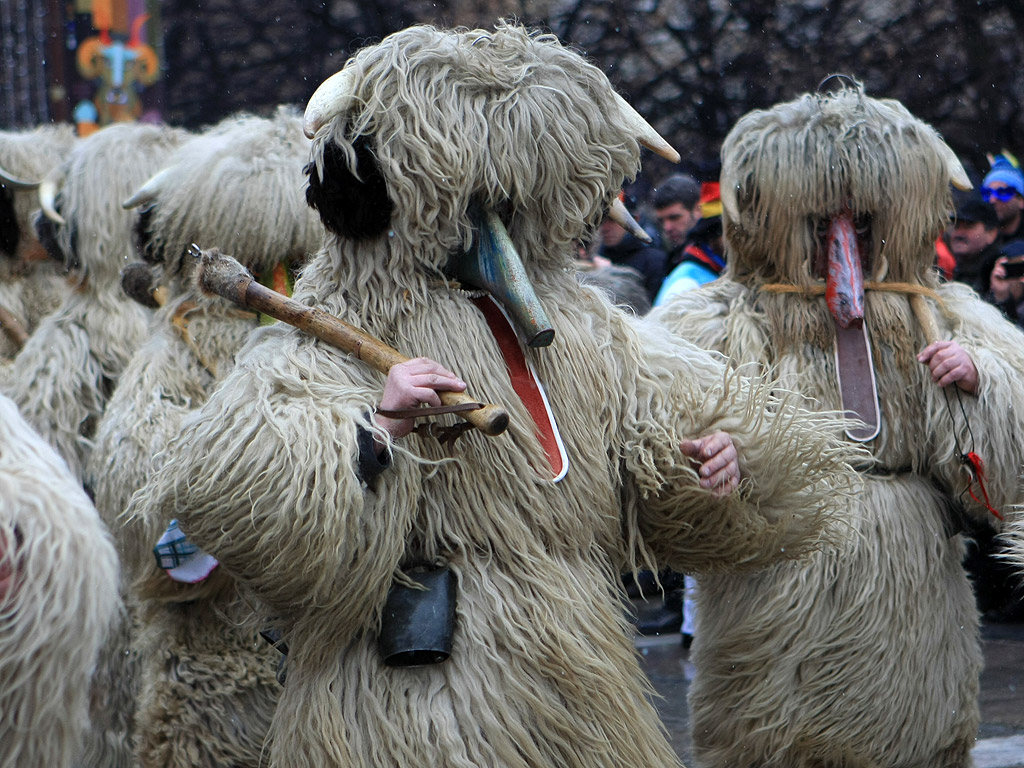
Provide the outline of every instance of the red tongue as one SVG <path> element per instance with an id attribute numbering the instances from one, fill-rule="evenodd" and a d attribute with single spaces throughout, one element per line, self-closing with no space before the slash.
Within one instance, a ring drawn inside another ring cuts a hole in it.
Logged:
<path id="1" fill-rule="evenodd" d="M 826 300 L 831 313 L 841 328 L 859 328 L 863 322 L 864 312 L 864 292 L 861 262 L 852 212 L 845 211 L 832 218 L 827 235 L 827 267 Z"/>

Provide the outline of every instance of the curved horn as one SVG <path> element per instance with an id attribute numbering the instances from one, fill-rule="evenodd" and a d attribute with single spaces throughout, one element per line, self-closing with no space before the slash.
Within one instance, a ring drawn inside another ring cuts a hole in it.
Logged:
<path id="1" fill-rule="evenodd" d="M 306 137 L 312 139 L 319 128 L 336 115 L 344 108 L 347 98 L 351 96 L 355 88 L 355 76 L 352 68 L 344 68 L 327 79 L 318 87 L 309 101 L 305 110 L 303 127 Z"/>
<path id="2" fill-rule="evenodd" d="M 949 175 L 950 182 L 958 189 L 964 191 L 972 189 L 973 185 L 970 180 L 960 160 L 949 146 L 943 142 L 940 142 L 940 151 L 944 158 Z"/>
<path id="3" fill-rule="evenodd" d="M 46 217 L 53 222 L 62 225 L 66 224 L 66 222 L 56 209 L 55 203 L 57 191 L 57 185 L 55 181 L 49 178 L 43 180 L 40 184 L 38 190 L 41 209 Z"/>
<path id="4" fill-rule="evenodd" d="M 614 96 L 620 109 L 621 117 L 626 124 L 635 134 L 639 143 L 673 163 L 678 163 L 680 159 L 679 153 L 669 145 L 667 141 L 657 133 L 649 123 L 620 95 L 613 91 Z"/>
<path id="5" fill-rule="evenodd" d="M 0 184 L 15 190 L 33 190 L 39 188 L 40 181 L 28 181 L 15 177 L 0 166 Z"/>
<path id="6" fill-rule="evenodd" d="M 738 185 L 730 173 L 722 172 L 720 179 L 720 196 L 723 212 L 723 220 L 738 221 L 739 217 L 737 194 Z"/>
<path id="7" fill-rule="evenodd" d="M 130 209 L 151 203 L 158 197 L 162 187 L 169 175 L 171 169 L 165 168 L 158 172 L 148 180 L 135 192 L 126 200 L 122 204 L 122 208 L 126 209 Z"/>
<path id="8" fill-rule="evenodd" d="M 651 243 L 653 238 L 643 229 L 629 212 L 620 198 L 616 196 L 613 199 L 609 207 L 607 215 L 610 219 L 618 224 L 625 230 L 645 243 Z"/>

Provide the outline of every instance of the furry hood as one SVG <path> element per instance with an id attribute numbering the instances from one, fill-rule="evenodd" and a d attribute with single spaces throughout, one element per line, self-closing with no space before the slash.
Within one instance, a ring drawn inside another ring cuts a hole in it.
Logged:
<path id="1" fill-rule="evenodd" d="M 952 205 L 949 183 L 970 187 L 965 173 L 957 158 L 933 128 L 911 115 L 899 102 L 868 97 L 859 86 L 832 93 L 808 94 L 766 110 L 752 111 L 739 120 L 723 142 L 721 186 L 730 275 L 743 283 L 792 283 L 805 287 L 816 281 L 811 269 L 827 218 L 849 205 L 863 240 L 864 279 L 933 284 L 935 279 L 928 273 L 934 259 L 934 240 L 945 228 Z"/>
<path id="2" fill-rule="evenodd" d="M 474 231 L 469 211 L 475 206 L 498 212 L 529 272 L 568 268 L 572 261 L 572 241 L 594 227 L 625 178 L 633 178 L 639 166 L 639 140 L 619 111 L 619 100 L 606 76 L 574 51 L 560 44 L 554 36 L 536 33 L 505 23 L 493 30 L 442 30 L 427 26 L 410 27 L 360 51 L 345 65 L 353 87 L 314 138 L 308 198 L 332 233 L 361 242 L 394 238 L 406 246 L 389 254 L 391 272 L 405 275 L 439 273 L 453 251 L 470 246 Z"/>
<path id="3" fill-rule="evenodd" d="M 106 127 L 77 142 L 65 160 L 48 174 L 40 191 L 41 199 L 47 186 L 55 190 L 53 205 L 65 224 L 46 223 L 52 230 L 55 244 L 70 267 L 105 285 L 117 285 L 120 269 L 132 259 L 130 238 L 131 212 L 122 209 L 121 203 L 151 175 L 171 152 L 187 135 L 184 131 L 164 126 L 132 123 L 117 123 Z"/>
<path id="4" fill-rule="evenodd" d="M 192 242 L 230 252 L 257 274 L 273 269 L 280 262 L 300 264 L 319 247 L 324 232 L 316 213 L 305 204 L 302 168 L 309 156 L 310 141 L 303 136 L 301 115 L 295 110 L 283 107 L 271 118 L 240 114 L 232 116 L 183 144 L 171 157 L 165 167 L 138 190 L 125 205 L 138 206 L 134 229 L 137 249 L 144 260 L 162 264 L 170 275 L 187 279 L 195 262 L 185 253 Z"/>

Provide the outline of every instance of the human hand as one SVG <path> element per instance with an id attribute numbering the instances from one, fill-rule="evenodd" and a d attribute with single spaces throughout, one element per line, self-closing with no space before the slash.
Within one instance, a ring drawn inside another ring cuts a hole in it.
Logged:
<path id="1" fill-rule="evenodd" d="M 716 496 L 726 496 L 738 486 L 741 475 L 735 446 L 730 435 L 725 432 L 719 431 L 695 440 L 684 440 L 679 444 L 683 454 L 699 462 L 698 473 L 700 477 L 700 486 L 711 491 Z"/>
<path id="2" fill-rule="evenodd" d="M 1007 257 L 1001 256 L 995 262 L 990 277 L 990 290 L 995 301 L 1001 303 L 1011 298 L 1015 301 L 1020 301 L 1024 294 L 1024 285 L 1019 278 L 1007 277 L 1006 271 Z"/>
<path id="3" fill-rule="evenodd" d="M 416 408 L 422 405 L 441 406 L 439 391 L 464 391 L 467 385 L 454 374 L 429 358 L 420 357 L 396 364 L 389 371 L 379 406 L 383 410 L 400 410 Z M 395 419 L 376 412 L 374 416 L 377 425 L 389 432 L 392 438 L 401 438 L 413 430 L 414 419 Z"/>
<path id="4" fill-rule="evenodd" d="M 978 394 L 978 372 L 972 360 L 965 350 L 956 341 L 938 341 L 930 344 L 917 355 L 918 361 L 929 366 L 933 381 L 942 388 L 954 383 L 962 390 L 971 394 Z"/>

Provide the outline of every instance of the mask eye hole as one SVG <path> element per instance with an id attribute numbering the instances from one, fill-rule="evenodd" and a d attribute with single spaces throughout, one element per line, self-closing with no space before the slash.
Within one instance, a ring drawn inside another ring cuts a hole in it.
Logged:
<path id="1" fill-rule="evenodd" d="M 868 214 L 857 214 L 854 218 L 854 223 L 855 231 L 858 236 L 867 235 L 870 230 L 872 222 L 872 217 Z"/>
<path id="2" fill-rule="evenodd" d="M 814 243 L 814 258 L 811 267 L 813 276 L 819 279 L 824 279 L 827 273 L 827 238 L 830 222 L 830 218 L 820 218 L 814 217 L 808 222 L 813 231 Z"/>

